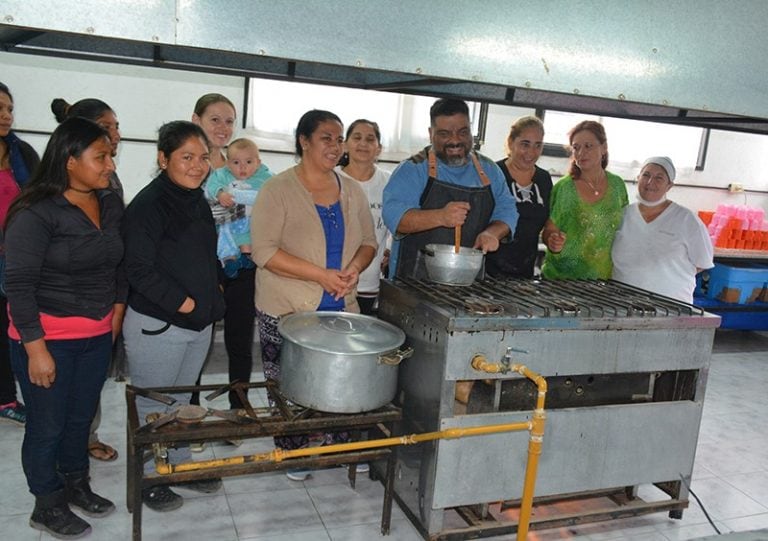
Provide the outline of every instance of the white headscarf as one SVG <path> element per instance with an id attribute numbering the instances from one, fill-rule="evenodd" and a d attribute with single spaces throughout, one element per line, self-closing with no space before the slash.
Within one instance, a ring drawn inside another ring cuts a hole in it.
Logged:
<path id="1" fill-rule="evenodd" d="M 641 171 L 646 165 L 653 164 L 662 167 L 665 171 L 670 182 L 673 183 L 676 176 L 676 170 L 672 161 L 669 157 L 663 156 L 654 156 L 646 159 L 641 166 Z M 638 185 L 638 193 L 636 197 L 638 202 L 643 205 L 649 207 L 653 207 L 658 206 L 666 202 L 666 192 L 658 201 L 650 202 L 642 198 L 639 191 L 639 183 Z"/>

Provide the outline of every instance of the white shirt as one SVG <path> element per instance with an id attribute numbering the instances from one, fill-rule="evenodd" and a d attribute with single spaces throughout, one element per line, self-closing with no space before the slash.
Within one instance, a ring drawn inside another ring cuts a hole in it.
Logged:
<path id="1" fill-rule="evenodd" d="M 692 303 L 697 268 L 704 269 L 713 267 L 713 247 L 707 229 L 697 216 L 688 209 L 673 202 L 655 219 L 649 223 L 644 220 L 636 203 L 627 206 L 620 226 L 615 236 L 612 249 L 613 269 L 613 279 L 688 303 Z"/>
<path id="2" fill-rule="evenodd" d="M 360 181 L 350 176 L 337 166 L 334 171 L 345 177 L 357 181 L 367 196 L 374 223 L 374 231 L 378 245 L 377 252 L 370 264 L 359 276 L 358 292 L 362 294 L 368 293 L 373 294 L 378 293 L 381 274 L 380 266 L 384 255 L 384 251 L 390 247 L 391 241 L 388 230 L 384 224 L 382 217 L 382 209 L 383 191 L 389 179 L 390 173 L 375 166 L 375 171 L 372 177 L 366 181 Z"/>

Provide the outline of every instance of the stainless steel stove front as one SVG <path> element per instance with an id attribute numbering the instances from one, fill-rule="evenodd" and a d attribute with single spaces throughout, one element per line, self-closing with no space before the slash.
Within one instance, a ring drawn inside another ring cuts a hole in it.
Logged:
<path id="1" fill-rule="evenodd" d="M 536 496 L 564 494 L 649 483 L 672 482 L 683 501 L 688 495 L 679 478 L 691 478 L 714 332 L 720 319 L 697 308 L 614 282 L 543 282 L 512 280 L 484 281 L 464 289 L 418 282 L 383 282 L 379 316 L 403 329 L 415 354 L 400 367 L 399 396 L 404 412 L 404 433 L 530 420 L 534 403 L 532 391 L 518 375 L 481 373 L 471 368 L 471 359 L 479 354 L 496 363 L 508 354 L 551 381 L 547 407 L 547 425 L 536 485 Z M 434 535 L 442 531 L 444 509 L 521 498 L 527 447 L 527 433 L 514 433 L 450 440 L 401 449 L 395 485 L 396 495 L 425 534 Z"/>

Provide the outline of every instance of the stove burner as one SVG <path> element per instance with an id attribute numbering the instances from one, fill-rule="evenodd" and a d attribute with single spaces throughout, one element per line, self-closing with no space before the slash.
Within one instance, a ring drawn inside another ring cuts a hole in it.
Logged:
<path id="1" fill-rule="evenodd" d="M 553 301 L 553 307 L 560 312 L 565 315 L 577 315 L 581 312 L 581 308 L 576 304 L 567 300 L 561 299 L 557 299 Z"/>
<path id="2" fill-rule="evenodd" d="M 179 407 L 176 413 L 176 420 L 183 424 L 195 424 L 200 422 L 207 416 L 208 412 L 206 408 L 199 406 L 190 404 L 186 404 Z"/>
<path id="3" fill-rule="evenodd" d="M 464 301 L 464 303 L 466 310 L 472 313 L 484 315 L 498 315 L 504 313 L 504 307 L 493 299 L 485 299 L 477 297 L 467 297 Z"/>
<path id="4" fill-rule="evenodd" d="M 650 303 L 637 299 L 633 299 L 631 305 L 632 309 L 644 315 L 653 315 L 657 313 L 657 307 Z"/>
<path id="5" fill-rule="evenodd" d="M 539 284 L 542 283 L 538 280 L 535 279 L 528 282 L 522 282 L 516 285 L 518 293 L 529 295 L 538 295 L 540 292 Z"/>

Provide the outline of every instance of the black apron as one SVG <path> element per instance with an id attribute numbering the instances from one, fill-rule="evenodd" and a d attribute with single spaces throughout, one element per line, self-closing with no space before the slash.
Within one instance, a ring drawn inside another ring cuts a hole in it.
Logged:
<path id="1" fill-rule="evenodd" d="M 478 187 L 466 187 L 442 181 L 436 178 L 437 170 L 437 160 L 431 147 L 428 154 L 429 178 L 420 199 L 420 210 L 439 209 L 454 201 L 468 202 L 471 206 L 461 230 L 461 246 L 471 247 L 475 244 L 476 236 L 488 226 L 495 206 L 495 202 L 491 188 L 490 180 L 482 168 L 474 152 L 470 154 L 473 163 L 482 185 Z M 426 231 L 408 234 L 400 242 L 396 277 L 412 278 L 421 280 L 427 277 L 421 249 L 430 243 L 454 245 L 454 228 L 438 227 Z"/>
<path id="2" fill-rule="evenodd" d="M 516 200 L 519 217 L 513 239 L 507 237 L 500 242 L 499 249 L 495 252 L 487 254 L 485 265 L 486 274 L 495 278 L 519 277 L 532 278 L 534 274 L 534 268 L 538 252 L 539 235 L 549 215 L 548 201 L 551 187 L 538 184 L 543 181 L 537 170 L 534 176 L 528 200 L 507 171 L 504 172 L 510 191 Z M 496 162 L 502 167 L 506 167 L 500 162 Z"/>

